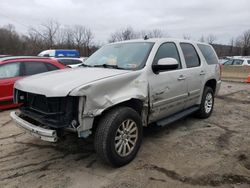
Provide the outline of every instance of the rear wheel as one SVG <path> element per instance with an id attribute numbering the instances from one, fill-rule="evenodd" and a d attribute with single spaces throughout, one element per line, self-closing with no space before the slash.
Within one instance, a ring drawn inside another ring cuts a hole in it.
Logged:
<path id="1" fill-rule="evenodd" d="M 96 130 L 95 137 L 95 148 L 98 154 L 103 161 L 114 166 L 121 166 L 126 164 L 133 160 L 137 153 L 140 147 L 142 139 L 142 126 L 141 119 L 139 115 L 136 111 L 131 108 L 127 107 L 118 107 L 106 113 L 100 120 Z"/>
<path id="2" fill-rule="evenodd" d="M 208 118 L 211 114 L 213 110 L 214 102 L 214 94 L 213 89 L 209 87 L 205 87 L 203 93 L 202 100 L 200 105 L 200 109 L 197 111 L 196 116 L 200 118 Z"/>

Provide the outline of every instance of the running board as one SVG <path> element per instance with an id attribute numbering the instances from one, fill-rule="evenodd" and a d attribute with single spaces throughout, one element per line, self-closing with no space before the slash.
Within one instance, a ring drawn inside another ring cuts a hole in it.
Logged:
<path id="1" fill-rule="evenodd" d="M 164 119 L 157 121 L 156 124 L 158 126 L 162 126 L 162 127 L 172 123 L 184 117 L 193 113 L 199 109 L 199 107 L 197 106 L 189 108 L 188 109 L 175 114 L 168 117 Z"/>

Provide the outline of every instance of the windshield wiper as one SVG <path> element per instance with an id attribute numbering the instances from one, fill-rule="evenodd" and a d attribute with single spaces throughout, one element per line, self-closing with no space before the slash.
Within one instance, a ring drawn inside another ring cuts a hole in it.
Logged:
<path id="1" fill-rule="evenodd" d="M 101 64 L 99 65 L 95 65 L 92 67 L 101 67 L 108 68 L 121 69 L 125 69 L 116 65 L 105 64 Z"/>

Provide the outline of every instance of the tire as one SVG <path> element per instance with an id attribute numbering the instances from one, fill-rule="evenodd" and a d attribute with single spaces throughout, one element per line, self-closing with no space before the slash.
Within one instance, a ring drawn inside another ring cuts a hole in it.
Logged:
<path id="1" fill-rule="evenodd" d="M 199 110 L 196 113 L 196 117 L 203 119 L 210 117 L 211 114 L 213 110 L 214 102 L 214 92 L 212 88 L 205 86 L 203 93 L 203 94 Z M 207 100 L 210 98 L 211 96 L 211 100 Z"/>
<path id="2" fill-rule="evenodd" d="M 118 167 L 127 164 L 134 159 L 140 147 L 142 139 L 142 123 L 141 118 L 137 112 L 131 108 L 127 107 L 118 107 L 109 111 L 101 117 L 96 130 L 94 143 L 96 151 L 99 157 L 106 163 L 113 166 Z M 129 146 L 131 146 L 131 150 L 129 150 Z M 124 135 L 121 131 L 125 132 Z M 134 143 L 134 145 L 131 144 Z"/>

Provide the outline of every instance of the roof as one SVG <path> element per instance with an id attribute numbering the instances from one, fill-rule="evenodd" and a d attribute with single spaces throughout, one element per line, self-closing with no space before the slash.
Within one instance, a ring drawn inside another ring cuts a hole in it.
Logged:
<path id="1" fill-rule="evenodd" d="M 232 59 L 246 60 L 250 60 L 250 56 L 238 56 L 231 58 Z"/>
<path id="2" fill-rule="evenodd" d="M 1 62 L 9 60 L 22 59 L 52 59 L 48 57 L 44 57 L 32 56 L 7 56 L 9 57 L 4 57 L 0 59 L 0 61 L 3 61 Z"/>
<path id="3" fill-rule="evenodd" d="M 117 43 L 121 43 L 136 42 L 155 42 L 153 43 L 160 42 L 170 41 L 177 42 L 183 42 L 192 43 L 201 44 L 210 45 L 210 44 L 202 42 L 190 40 L 174 38 L 150 38 L 148 39 L 135 39 L 122 41 L 111 43 L 112 44 Z"/>

